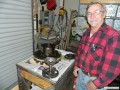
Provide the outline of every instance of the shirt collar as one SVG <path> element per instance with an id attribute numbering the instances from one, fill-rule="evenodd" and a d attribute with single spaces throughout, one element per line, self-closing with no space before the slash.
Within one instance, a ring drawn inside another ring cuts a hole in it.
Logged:
<path id="1" fill-rule="evenodd" d="M 104 32 L 106 32 L 106 28 L 107 24 L 104 22 L 99 29 L 99 31 Z"/>
<path id="2" fill-rule="evenodd" d="M 101 26 L 98 31 L 105 32 L 106 31 L 105 27 L 108 25 L 104 22 Z M 90 34 L 91 29 L 89 27 L 88 31 Z"/>

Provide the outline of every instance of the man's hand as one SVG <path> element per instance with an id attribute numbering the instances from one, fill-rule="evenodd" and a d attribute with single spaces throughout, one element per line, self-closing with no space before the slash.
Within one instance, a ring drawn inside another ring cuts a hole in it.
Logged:
<path id="1" fill-rule="evenodd" d="M 96 90 L 97 88 L 91 80 L 87 82 L 86 86 L 87 90 Z"/>
<path id="2" fill-rule="evenodd" d="M 73 73 L 76 78 L 78 76 L 78 72 L 79 68 L 76 66 L 75 65 Z"/>

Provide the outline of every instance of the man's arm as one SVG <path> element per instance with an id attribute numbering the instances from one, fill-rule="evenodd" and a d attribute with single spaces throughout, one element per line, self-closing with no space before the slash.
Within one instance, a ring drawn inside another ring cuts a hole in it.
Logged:
<path id="1" fill-rule="evenodd" d="M 102 71 L 99 75 L 97 79 L 92 82 L 96 85 L 94 86 L 96 86 L 100 88 L 101 88 L 108 85 L 109 84 L 120 74 L 120 36 L 117 35 L 109 39 L 108 44 L 109 44 L 107 48 L 107 50 L 105 54 L 105 57 L 104 62 L 102 66 Z"/>

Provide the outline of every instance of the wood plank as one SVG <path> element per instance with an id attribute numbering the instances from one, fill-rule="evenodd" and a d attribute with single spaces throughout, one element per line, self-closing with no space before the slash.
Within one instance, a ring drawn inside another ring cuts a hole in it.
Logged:
<path id="1" fill-rule="evenodd" d="M 66 37 L 65 35 L 65 40 L 66 40 L 64 49 L 66 50 L 69 45 L 69 39 L 71 30 L 71 26 L 73 21 L 73 15 L 75 12 L 75 10 L 71 10 L 70 15 L 69 24 L 67 30 Z"/>
<path id="2" fill-rule="evenodd" d="M 100 0 L 101 3 L 120 3 L 120 0 Z M 93 1 L 94 0 L 80 0 L 80 3 L 89 3 Z"/>
<path id="3" fill-rule="evenodd" d="M 18 85 L 15 86 L 15 87 L 10 90 L 19 90 Z"/>
<path id="4" fill-rule="evenodd" d="M 45 89 L 52 87 L 53 87 L 53 83 L 52 85 L 51 83 L 46 81 L 41 78 L 31 74 L 23 70 L 20 70 L 20 75 L 24 78 L 35 84 L 40 87 L 40 88 Z"/>

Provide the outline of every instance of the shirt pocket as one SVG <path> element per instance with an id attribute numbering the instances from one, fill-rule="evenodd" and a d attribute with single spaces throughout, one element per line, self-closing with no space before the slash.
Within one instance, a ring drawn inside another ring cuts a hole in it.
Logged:
<path id="1" fill-rule="evenodd" d="M 85 40 L 84 42 L 83 40 L 81 43 L 81 50 L 84 50 L 84 48 L 86 44 Z"/>
<path id="2" fill-rule="evenodd" d="M 100 45 L 98 45 L 92 44 L 91 48 L 90 49 L 91 56 L 93 61 L 97 63 L 97 62 L 101 61 L 102 56 L 104 51 L 104 47 Z"/>

